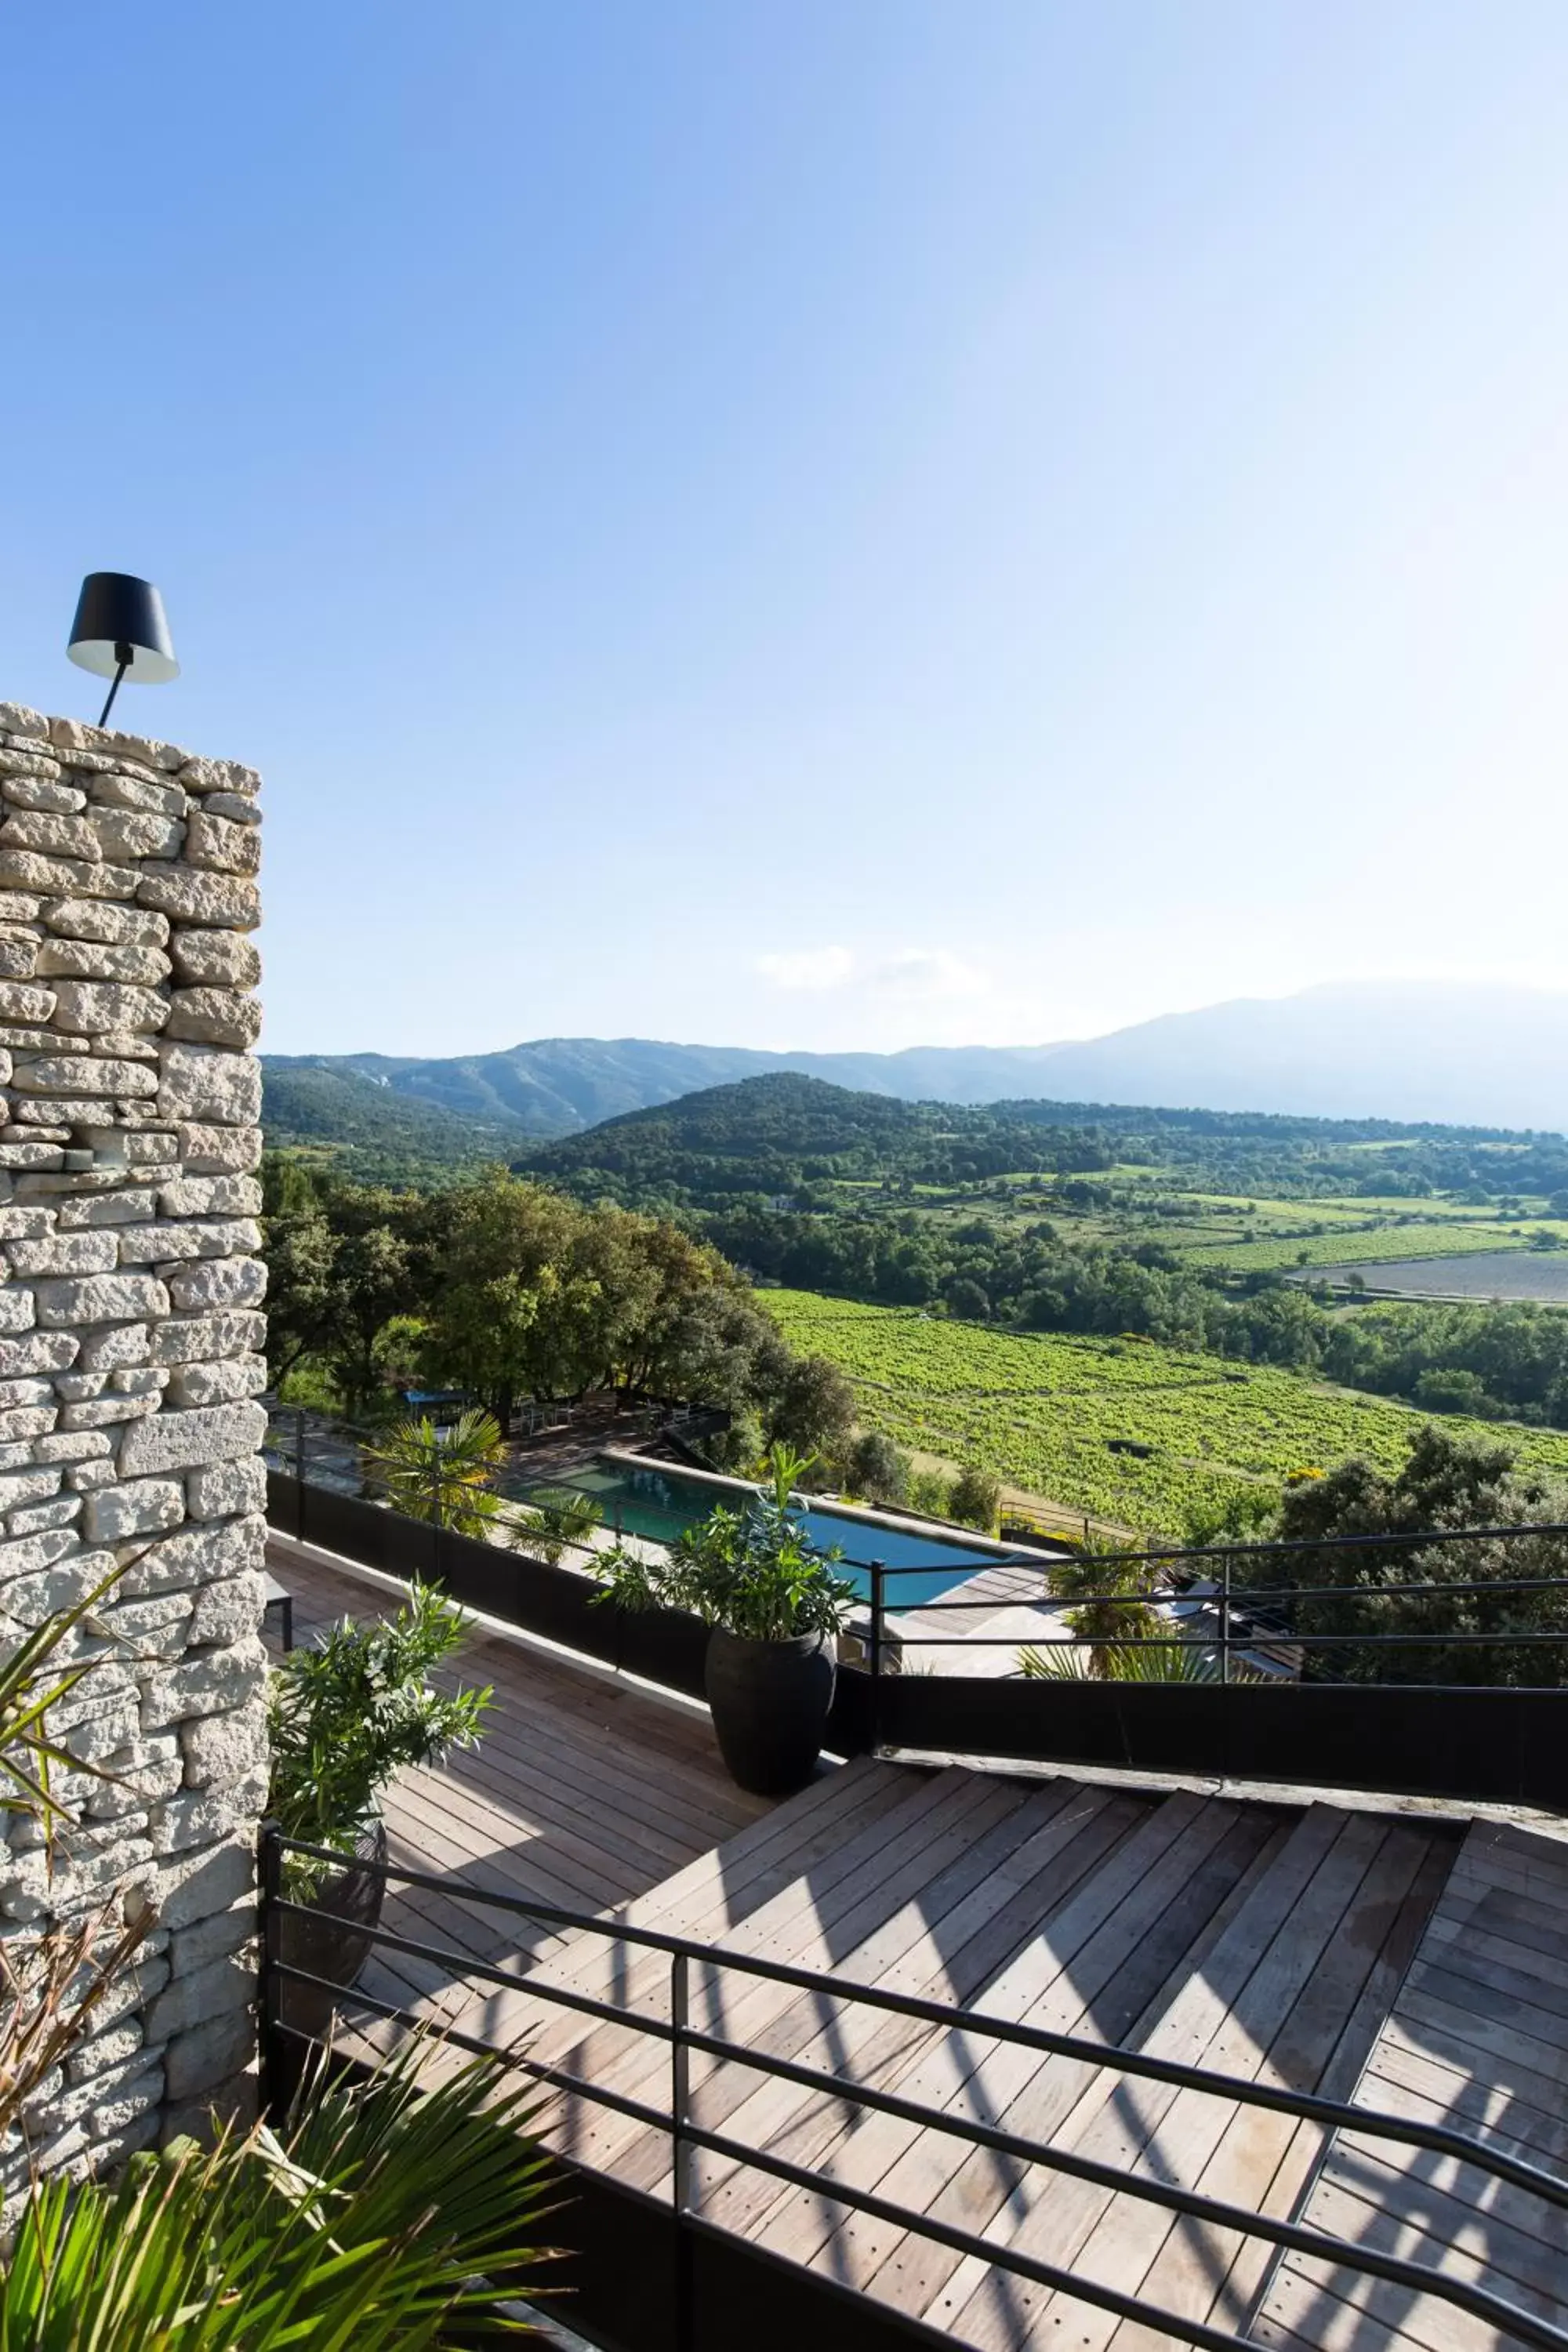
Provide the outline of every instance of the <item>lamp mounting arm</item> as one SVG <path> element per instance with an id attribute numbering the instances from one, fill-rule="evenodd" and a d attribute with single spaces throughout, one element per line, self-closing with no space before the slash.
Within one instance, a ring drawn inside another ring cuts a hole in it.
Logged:
<path id="1" fill-rule="evenodd" d="M 119 641 L 115 643 L 114 653 L 118 667 L 98 723 L 100 728 L 106 725 L 116 694 L 128 668 L 133 664 L 134 648 L 129 642 Z"/>

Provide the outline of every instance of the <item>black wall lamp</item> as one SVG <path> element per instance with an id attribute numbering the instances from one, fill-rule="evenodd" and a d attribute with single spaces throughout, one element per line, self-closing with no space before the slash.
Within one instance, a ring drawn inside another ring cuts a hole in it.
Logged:
<path id="1" fill-rule="evenodd" d="M 132 575 L 100 571 L 86 576 L 82 585 L 68 647 L 68 658 L 86 670 L 113 679 L 98 725 L 106 725 L 121 681 L 129 674 L 132 683 L 156 684 L 172 681 L 180 674 L 160 593 L 153 583 Z"/>

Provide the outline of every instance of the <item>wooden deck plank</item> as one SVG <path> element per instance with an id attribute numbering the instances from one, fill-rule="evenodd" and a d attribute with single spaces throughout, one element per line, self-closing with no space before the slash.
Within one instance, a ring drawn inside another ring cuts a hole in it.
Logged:
<path id="1" fill-rule="evenodd" d="M 1514 2146 L 1560 2174 L 1568 2137 L 1560 2087 L 1568 2076 L 1568 2050 L 1554 1933 L 1568 1930 L 1568 1844 L 1495 1823 L 1474 1823 L 1369 2061 L 1355 2103 L 1427 2115 L 1500 2146 Z M 1559 2326 L 1568 2325 L 1568 2277 L 1562 2210 L 1487 2174 L 1482 2168 L 1346 2131 L 1335 2136 L 1304 2212 L 1310 2222 L 1483 2285 Z M 1258 2313 L 1259 2341 L 1283 2341 L 1281 2328 L 1310 2338 L 1314 2325 L 1344 2335 L 1340 2311 L 1367 2303 L 1365 2281 L 1291 2255 L 1279 2263 Z M 1444 2352 L 1454 2336 L 1454 2311 L 1434 2292 L 1372 2304 L 1389 2352 Z M 1512 2340 L 1493 2329 L 1486 2341 Z"/>
<path id="2" fill-rule="evenodd" d="M 1359 2077 L 1438 1891 L 1439 1874 L 1422 1874 L 1432 1857 L 1433 1840 L 1417 1831 L 1393 1830 L 1269 2051 L 1267 2074 L 1279 2084 L 1347 2098 Z M 1283 2115 L 1239 2106 L 1231 2110 L 1207 2162 L 1197 2149 L 1186 2160 L 1163 2127 L 1159 2153 L 1160 2177 L 1191 2180 L 1200 2193 L 1279 2219 L 1293 2213 L 1324 2148 L 1327 2134 Z M 1247 2323 L 1274 2255 L 1269 2242 L 1176 2217 L 1137 2290 L 1163 2310 L 1240 2330 Z M 1126 2322 L 1110 2337 L 1115 2352 L 1159 2352 L 1155 2332 Z"/>
<path id="3" fill-rule="evenodd" d="M 1245 2073 L 1265 2055 L 1248 2025 L 1283 2017 L 1385 1833 L 1381 1823 L 1320 1806 L 1311 1808 L 1199 1976 L 1188 1978 L 1139 2046 L 1180 2063 Z M 1060 2143 L 1117 2168 L 1133 2168 L 1177 2101 L 1201 2095 L 1133 2080 L 1107 2067 L 1094 2077 L 1059 2128 Z M 1079 2261 L 1113 2203 L 1109 2193 L 1061 2175 L 1044 2179 L 1024 2214 L 1006 2213 L 991 2234 L 1031 2252 L 1051 2248 L 1050 2259 Z M 942 2318 L 967 2341 L 984 2347 L 1011 2344 L 1022 2325 L 1041 2326 L 1050 2295 L 967 2258 L 939 2307 Z M 1074 2304 L 1070 2315 L 1074 2332 L 1086 2307 Z M 1166 2218 L 1151 2207 L 1151 2232 Z"/>
<path id="4" fill-rule="evenodd" d="M 1172 1797 L 1122 1843 L 987 1989 L 980 2006 L 988 2015 L 1020 2020 L 1044 2029 L 1094 2033 L 1093 2003 L 1171 1901 L 1180 1879 L 1228 1831 L 1230 1809 L 1196 1797 Z M 934 2106 L 1017 2128 L 1018 2105 L 1046 2068 L 1071 2064 L 1015 2044 L 997 2044 L 979 2032 L 942 2034 L 902 2089 Z M 963 2141 L 875 2115 L 844 2138 L 824 2168 L 831 2179 L 887 2193 L 924 2210 L 978 2153 Z M 842 2280 L 861 2285 L 881 2267 L 903 2234 L 835 2204 L 829 2189 L 820 2193 L 794 2192 L 756 2234 L 778 2251 L 820 2262 Z M 996 2160 L 986 2158 L 994 2179 Z"/>

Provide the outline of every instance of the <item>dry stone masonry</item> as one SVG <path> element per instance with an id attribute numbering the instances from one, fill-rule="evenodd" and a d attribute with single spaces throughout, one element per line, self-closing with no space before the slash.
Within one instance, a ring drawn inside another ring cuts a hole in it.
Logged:
<path id="1" fill-rule="evenodd" d="M 247 935 L 259 923 L 258 776 L 247 768 L 0 702 L 0 1645 L 123 1571 L 78 1643 L 101 1660 L 51 1722 L 65 1745 L 118 1777 L 68 1776 L 57 1785 L 77 1818 L 50 1861 L 36 1824 L 13 1815 L 0 1853 L 0 1937 L 21 1943 L 51 1917 L 78 1920 L 118 1892 L 130 1910 L 156 1913 L 139 1971 L 52 2086 L 34 2121 L 35 2148 L 47 2165 L 110 2159 L 243 2094 L 254 2044 L 254 1834 L 265 1793 L 263 1597 L 264 1269 L 259 1260 L 259 959 Z"/>

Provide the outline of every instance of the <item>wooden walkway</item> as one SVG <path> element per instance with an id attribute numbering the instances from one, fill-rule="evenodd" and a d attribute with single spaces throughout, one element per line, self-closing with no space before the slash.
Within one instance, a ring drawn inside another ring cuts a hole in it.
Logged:
<path id="1" fill-rule="evenodd" d="M 1373 2052 L 1356 2102 L 1424 2121 L 1449 2123 L 1562 2177 L 1568 2167 L 1568 1843 L 1491 1823 L 1473 1824 Z M 1436 2240 L 1446 2272 L 1498 2292 L 1533 2315 L 1568 2329 L 1568 2230 L 1563 2210 L 1447 2158 L 1339 2135 L 1306 2205 L 1306 2219 L 1338 2234 L 1421 2260 Z M 1329 2274 L 1321 2265 L 1290 2254 L 1273 2277 L 1256 2331 L 1258 2342 L 1297 2352 L 1486 2352 L 1518 2342 L 1436 2300 L 1377 2282 Z"/>
<path id="2" fill-rule="evenodd" d="M 400 1788 L 390 1816 L 395 1853 L 435 1871 L 690 1937 L 712 1956 L 691 1969 L 690 2021 L 746 2047 L 1090 2158 L 1278 2218 L 1298 2218 L 1490 2286 L 1533 2312 L 1567 2320 L 1568 2248 L 1533 2200 L 1419 2154 L 1347 2137 L 1223 2097 L 870 2009 L 851 1990 L 869 1985 L 1271 2084 L 1453 2122 L 1568 2169 L 1568 1843 L 1487 1825 L 1104 1783 L 855 1760 L 777 1807 L 740 1795 L 722 1774 L 705 1720 L 504 1642 L 479 1642 L 464 1670 L 495 1681 L 502 1702 L 482 1750 Z M 821 2175 L 808 2192 L 741 2162 L 698 2157 L 693 2201 L 719 2224 L 982 2351 L 1152 2352 L 1182 2344 L 1181 2322 L 1198 2321 L 1285 2352 L 1478 2352 L 1515 2343 L 1438 2301 L 1277 2255 L 1270 2241 L 1186 2221 L 1163 2208 L 763 2074 L 754 2063 L 691 2054 L 691 2113 L 696 2123 Z M 667 2112 L 669 2049 L 633 2022 L 669 2015 L 670 1964 L 586 1929 L 527 1934 L 445 1896 L 407 1895 L 387 1918 L 456 1955 L 448 1968 L 379 1951 L 360 1980 L 365 1990 Z M 851 2187 L 1151 2301 L 1173 2324 L 1141 2326 L 858 2212 L 833 2192 Z M 669 2137 L 586 2097 L 555 2097 L 546 2132 L 557 2150 L 633 2188 L 669 2196 Z M 306 1638 L 312 1616 L 377 1603 L 363 1585 L 279 1561 Z M 747 1975 L 731 1961 L 747 1954 L 835 1975 L 844 1990 L 806 1994 Z M 563 1985 L 616 2005 L 627 2022 L 586 2021 L 544 1996 Z M 503 1987 L 466 1974 L 462 1955 L 506 1970 Z"/>

